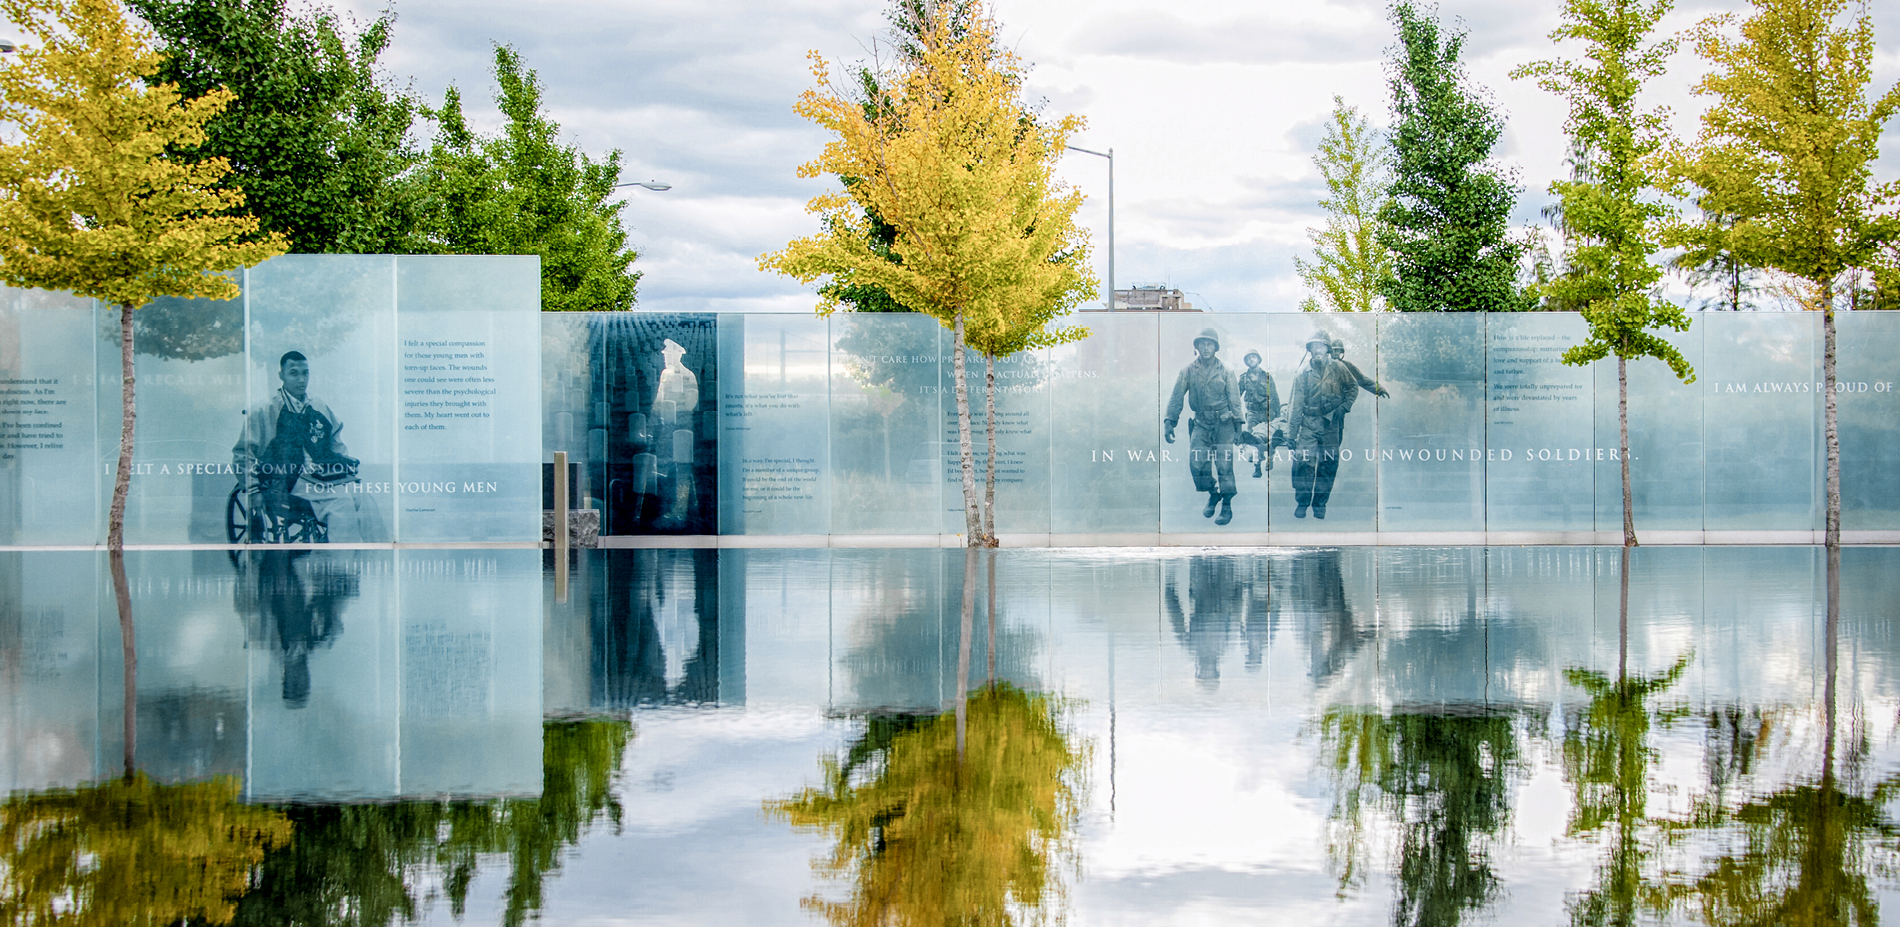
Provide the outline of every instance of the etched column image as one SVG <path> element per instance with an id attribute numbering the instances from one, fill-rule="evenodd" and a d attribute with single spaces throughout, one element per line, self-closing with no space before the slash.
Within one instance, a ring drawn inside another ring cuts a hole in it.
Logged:
<path id="1" fill-rule="evenodd" d="M 1278 381 L 1263 364 L 1268 344 L 1266 318 L 1259 316 L 1229 316 L 1215 326 L 1199 313 L 1160 317 L 1159 323 L 1159 383 L 1162 408 L 1160 428 L 1161 531 L 1188 532 L 1217 530 L 1265 532 L 1269 522 L 1269 481 L 1272 457 L 1262 446 L 1271 442 L 1274 399 L 1279 393 Z M 1252 426 L 1241 380 L 1243 372 L 1255 397 Z M 1261 477 L 1252 476 L 1254 462 L 1261 463 Z"/>
<path id="2" fill-rule="evenodd" d="M 1273 531 L 1366 531 L 1375 529 L 1376 471 L 1382 458 L 1378 440 L 1376 397 L 1388 392 L 1373 376 L 1383 356 L 1376 341 L 1375 318 L 1342 314 L 1299 314 L 1272 315 L 1272 337 L 1267 364 L 1284 383 L 1281 418 L 1284 446 L 1276 449 Z"/>
<path id="3" fill-rule="evenodd" d="M 590 446 L 588 485 L 601 501 L 603 535 L 714 534 L 718 529 L 719 360 L 716 316 L 709 314 L 589 313 L 589 351 L 593 402 L 589 420 Z"/>

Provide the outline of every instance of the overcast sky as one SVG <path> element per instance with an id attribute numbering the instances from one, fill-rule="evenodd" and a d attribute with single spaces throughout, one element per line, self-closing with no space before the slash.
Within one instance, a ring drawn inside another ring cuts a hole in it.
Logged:
<path id="1" fill-rule="evenodd" d="M 622 216 L 641 252 L 640 308 L 678 311 L 810 311 L 815 299 L 795 282 L 757 270 L 756 256 L 817 228 L 803 206 L 826 182 L 796 179 L 794 168 L 818 153 L 825 136 L 791 112 L 795 96 L 810 85 L 808 51 L 849 65 L 886 31 L 886 0 L 660 0 L 638 3 L 609 0 L 395 0 L 398 20 L 386 69 L 429 99 L 451 82 L 461 87 L 474 117 L 493 123 L 490 47 L 510 43 L 542 77 L 547 108 L 571 139 L 595 154 L 617 147 L 625 152 L 625 180 L 670 182 L 668 193 L 634 190 Z M 1291 259 L 1307 250 L 1306 228 L 1320 222 L 1318 174 L 1310 159 L 1336 93 L 1383 125 L 1389 120 L 1383 56 L 1395 39 L 1381 3 L 1356 0 L 1244 3 L 1191 0 L 998 0 L 1002 34 L 1032 66 L 1030 88 L 1052 114 L 1075 113 L 1089 121 L 1075 144 L 1116 151 L 1117 285 L 1166 283 L 1187 291 L 1198 306 L 1219 311 L 1292 310 L 1304 293 Z M 1546 35 L 1556 24 L 1556 1 L 1444 0 L 1441 16 L 1470 32 L 1465 55 L 1471 77 L 1489 92 L 1508 123 L 1498 156 L 1525 188 L 1516 216 L 1520 224 L 1536 222 L 1548 182 L 1563 173 L 1562 105 L 1529 82 L 1508 79 L 1512 67 L 1553 54 Z M 1071 153 L 1062 174 L 1090 196 L 1082 218 L 1092 228 L 1099 277 L 1106 252 L 1106 170 L 1102 159 Z M 1702 65 L 1685 49 L 1655 98 L 1674 107 L 1679 134 L 1692 133 L 1700 102 L 1688 93 Z M 1900 78 L 1900 4 L 1875 3 L 1878 89 Z M 1746 9 L 1728 0 L 1684 0 L 1664 25 L 1673 32 L 1723 9 Z M 1879 179 L 1900 179 L 1899 120 L 1887 133 Z M 380 9 L 380 3 L 351 0 L 359 13 Z"/>

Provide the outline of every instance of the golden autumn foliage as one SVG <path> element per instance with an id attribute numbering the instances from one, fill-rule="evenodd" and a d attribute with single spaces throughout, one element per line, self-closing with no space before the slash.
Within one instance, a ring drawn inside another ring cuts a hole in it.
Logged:
<path id="1" fill-rule="evenodd" d="M 279 811 L 239 803 L 240 784 L 232 778 L 177 785 L 160 785 L 141 775 L 80 788 L 17 795 L 0 804 L 0 921 L 10 925 L 58 925 L 110 927 L 176 924 L 188 919 L 218 924 L 231 922 L 236 898 L 246 890 L 252 869 L 270 848 L 290 841 L 292 826 Z"/>
<path id="2" fill-rule="evenodd" d="M 184 101 L 173 85 L 147 83 L 160 64 L 148 33 L 134 26 L 114 0 L 3 0 L 0 12 L 29 38 L 15 58 L 0 67 L 0 122 L 15 130 L 0 148 L 0 278 L 15 286 L 62 290 L 134 309 L 159 296 L 232 298 L 238 287 L 221 272 L 257 263 L 284 251 L 280 238 L 246 241 L 258 229 L 255 218 L 228 213 L 242 204 L 242 194 L 213 186 L 230 168 L 221 158 L 191 164 L 169 153 L 203 143 L 205 123 L 228 105 L 233 95 L 222 90 Z"/>
<path id="3" fill-rule="evenodd" d="M 1079 778 L 1086 755 L 1060 726 L 1055 704 L 1045 697 L 1000 684 L 982 689 L 968 698 L 966 751 L 959 762 L 954 715 L 942 714 L 892 736 L 868 782 L 834 759 L 825 761 L 825 785 L 767 805 L 767 812 L 803 829 L 822 831 L 837 841 L 831 855 L 815 864 L 824 873 L 852 883 L 847 900 L 808 899 L 805 904 L 839 927 L 961 924 L 1008 925 L 1024 921 L 1061 920 L 1064 886 L 1060 870 L 1067 864 L 1078 807 Z"/>

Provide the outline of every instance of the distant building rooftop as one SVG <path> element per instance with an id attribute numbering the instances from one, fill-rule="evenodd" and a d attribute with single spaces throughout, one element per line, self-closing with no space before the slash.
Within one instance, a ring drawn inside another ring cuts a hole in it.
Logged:
<path id="1" fill-rule="evenodd" d="M 1186 301 L 1182 290 L 1156 285 L 1138 285 L 1128 289 L 1115 289 L 1113 306 L 1116 311 L 1170 311 L 1187 312 L 1198 311 L 1191 303 Z"/>

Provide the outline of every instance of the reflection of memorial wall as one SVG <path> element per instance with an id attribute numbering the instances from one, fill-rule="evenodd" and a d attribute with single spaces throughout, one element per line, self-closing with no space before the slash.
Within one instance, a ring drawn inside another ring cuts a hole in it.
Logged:
<path id="1" fill-rule="evenodd" d="M 1268 536 L 1346 539 L 1358 533 L 1518 542 L 1593 541 L 1621 529 L 1615 364 L 1567 367 L 1560 358 L 1586 331 L 1574 313 L 1332 315 L 1295 313 L 1089 314 L 1086 341 L 1001 359 L 997 365 L 998 530 L 1028 543 L 1264 542 Z M 717 498 L 717 534 L 785 537 L 875 536 L 929 544 L 963 529 L 949 332 L 919 314 L 840 314 L 824 319 L 801 315 L 635 315 L 632 320 L 544 320 L 548 439 L 588 463 L 588 504 L 608 509 L 604 534 L 714 534 L 704 508 L 681 520 L 659 426 L 669 352 L 684 347 L 702 415 L 691 438 L 696 480 L 693 499 Z M 1691 330 L 1667 335 L 1697 367 L 1698 381 L 1683 385 L 1658 361 L 1631 363 L 1630 429 L 1637 526 L 1659 541 L 1742 539 L 1807 542 L 1822 523 L 1819 319 L 1800 313 L 1696 313 Z M 1869 313 L 1844 313 L 1840 357 L 1844 522 L 1848 531 L 1900 531 L 1900 499 L 1882 474 L 1900 460 L 1899 318 Z M 1194 341 L 1213 328 L 1226 374 L 1237 379 L 1256 351 L 1286 413 L 1299 405 L 1312 342 L 1323 336 L 1348 366 L 1306 379 L 1313 391 L 1359 382 L 1323 433 L 1267 446 L 1271 427 L 1222 451 L 1195 444 L 1191 399 L 1169 443 L 1162 424 L 1179 377 L 1195 362 Z M 1233 464 L 1229 523 L 1218 522 L 1188 467 L 1195 454 L 1228 455 Z M 979 487 L 986 463 L 981 357 L 968 364 Z M 1302 478 L 1325 499 L 1324 519 L 1296 507 Z M 716 358 L 693 359 L 701 344 L 717 344 Z M 1302 466 L 1330 455 L 1332 467 Z M 705 370 L 724 374 L 715 390 Z"/>
<path id="2" fill-rule="evenodd" d="M 520 619 L 538 610 L 541 590 L 540 559 L 531 551 L 198 550 L 128 552 L 126 569 L 134 607 L 137 660 L 133 703 L 137 768 L 165 782 L 218 775 L 240 776 L 250 799 L 343 799 L 409 796 L 533 794 L 541 789 L 541 624 Z M 117 775 L 122 769 L 126 677 L 121 637 L 103 555 L 92 551 L 0 553 L 0 775 L 0 791 L 72 785 Z"/>

